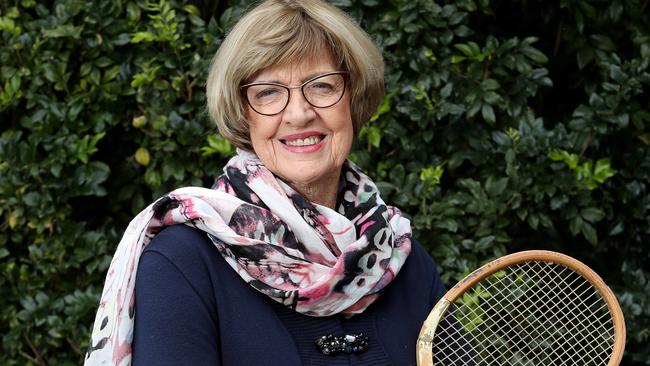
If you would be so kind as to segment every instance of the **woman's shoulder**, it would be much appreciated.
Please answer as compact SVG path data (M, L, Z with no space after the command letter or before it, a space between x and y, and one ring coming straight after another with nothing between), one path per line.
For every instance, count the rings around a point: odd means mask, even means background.
M206 233L196 228L181 224L164 227L159 233L158 232L144 250L143 255L150 253L156 253L166 258L172 262L178 265L185 263L197 263L197 259L213 252L214 249L210 250L213 245Z
M413 238L412 237L411 244L411 252L409 256L409 266L415 267L419 271L424 274L437 274L437 267L435 261L422 245L420 242Z
M429 308L433 306L437 301L445 292L445 286L440 276L434 260L420 243L416 240L412 238L411 247L411 252L403 268L398 274L396 278L397 286L393 286L399 289L406 289L404 296L411 296L415 297L426 296Z
M204 232L196 228L183 224L178 224L165 227L159 232L155 236L145 250L146 252L151 250L167 252L174 251L174 248L181 249L181 248L186 249L198 243L209 242L209 240Z
M219 253L205 232L187 225L179 224L164 228L156 235L143 251L138 270L137 280L141 278L142 273L146 279L146 273L155 273L155 278L173 277L179 275L183 277L188 284L204 296L209 295L212 290L213 281L209 278L213 276L215 258Z

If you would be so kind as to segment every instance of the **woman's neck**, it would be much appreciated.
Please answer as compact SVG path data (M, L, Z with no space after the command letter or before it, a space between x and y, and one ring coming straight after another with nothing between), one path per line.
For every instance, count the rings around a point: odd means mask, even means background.
M319 204L335 210L339 186L340 171L335 174L323 178L316 182L310 183L306 183L290 182L289 185L295 190L311 202Z

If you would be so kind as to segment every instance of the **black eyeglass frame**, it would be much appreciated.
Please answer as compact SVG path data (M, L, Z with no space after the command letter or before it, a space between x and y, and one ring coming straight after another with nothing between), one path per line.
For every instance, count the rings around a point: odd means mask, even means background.
M312 106L316 108L328 108L333 106L340 101L345 93L347 85L347 79L348 71L335 71L314 76L314 77L307 80L300 85L294 86L289 86L277 83L267 82L257 82L241 85L240 89L248 105L258 114L268 116L273 116L282 113L288 105L290 101L292 89L300 89L304 99ZM258 112L248 98L247 89L250 87L256 85L271 85L284 88L288 91L288 96L284 107L278 112L270 114ZM311 103L305 95L303 88L311 82L322 77L329 76L331 75L342 75L344 82L343 89L338 99L330 105L324 106L318 106Z

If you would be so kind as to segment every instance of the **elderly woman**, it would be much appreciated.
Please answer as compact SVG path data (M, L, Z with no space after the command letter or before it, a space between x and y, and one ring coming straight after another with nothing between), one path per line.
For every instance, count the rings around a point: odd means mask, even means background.
M238 148L238 154L229 161L212 189L191 187L179 189L158 200L133 220L118 248L108 274L85 364L187 365L415 365L416 341L422 322L444 290L432 260L411 236L410 224L395 207L386 206L372 180L347 159L354 136L376 108L383 95L383 62L379 49L348 15L322 1L271 0L261 3L240 20L225 39L213 61L207 86L208 108L222 135Z

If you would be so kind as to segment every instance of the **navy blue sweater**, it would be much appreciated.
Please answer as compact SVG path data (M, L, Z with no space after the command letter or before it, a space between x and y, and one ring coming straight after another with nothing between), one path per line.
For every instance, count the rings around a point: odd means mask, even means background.
M341 316L311 317L300 314L279 304L248 286L225 261L204 233L184 225L177 225L165 229L154 238L141 257L136 280L136 311L133 350L133 365L211 365L282 365L415 365L416 341L421 326L431 308L445 291L433 261L418 243L414 241L412 251L398 275L376 302L369 306L363 313L347 319ZM321 354L314 344L315 339L328 333L339 335L364 332L369 338L368 350L361 354L328 356Z

